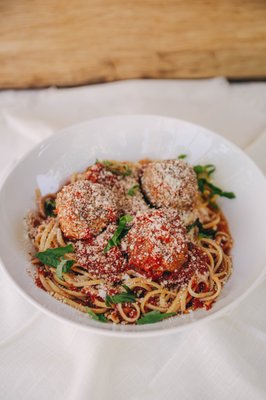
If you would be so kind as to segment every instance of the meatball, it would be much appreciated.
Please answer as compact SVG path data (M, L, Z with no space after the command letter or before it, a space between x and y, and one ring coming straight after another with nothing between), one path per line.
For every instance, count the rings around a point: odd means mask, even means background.
M160 209L162 210L152 210L142 214L137 215L134 220L134 224L125 237L122 242L122 248L127 254L129 267L145 272L145 275L154 279L160 277L164 271L171 271L180 267L187 260L188 252L186 231L176 211L172 210Z
M112 247L109 251L105 252L104 250L108 242L111 238L118 227L114 225L109 225L107 229L98 236L87 241L77 241L75 245L76 254L78 263L91 274L94 278L105 279L111 282L118 282L121 278L121 273L125 270L126 264L126 260L123 255L120 248L116 246Z
M118 214L115 198L110 190L102 185L97 183L93 183L86 180L81 180L74 183L64 186L61 191L57 194L56 203L56 208L61 229L66 237L74 239L85 239L98 234L105 228L107 227L110 222L114 222L117 218Z
M196 200L198 188L196 175L192 167L182 160L164 160L166 161L151 162L144 166L141 180L142 188L149 202L156 207L169 207L176 208L180 210L186 210L193 206Z

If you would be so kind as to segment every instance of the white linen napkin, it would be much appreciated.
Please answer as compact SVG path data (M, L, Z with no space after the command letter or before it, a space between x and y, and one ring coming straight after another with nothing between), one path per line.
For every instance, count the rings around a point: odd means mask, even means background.
M29 400L116 399L149 400L178 398L203 400L248 399L261 400L265 398L266 320L264 297L266 286L265 281L231 313L216 320L204 323L181 333L156 338L134 339L117 339L94 335L65 323L59 322L43 314L25 301L16 291L0 267L0 398L5 400L25 399ZM142 81L138 80L71 89L51 89L27 91L4 91L0 93L0 181L7 174L12 164L36 143L66 126L90 118L107 115L143 113L166 115L185 119L202 125L220 133L246 150L266 173L266 83L230 85L222 78L196 81Z

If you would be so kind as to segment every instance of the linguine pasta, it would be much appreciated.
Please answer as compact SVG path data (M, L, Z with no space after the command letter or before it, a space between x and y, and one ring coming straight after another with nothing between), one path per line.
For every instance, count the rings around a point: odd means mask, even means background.
M37 285L58 300L82 312L90 314L93 318L102 322L129 324L156 322L170 316L189 313L199 308L209 309L220 294L224 285L232 273L232 263L230 252L232 245L232 240L225 217L217 205L217 195L210 192L210 188L207 183L202 191L197 189L197 198L189 212L181 210L182 220L182 232L186 230L185 238L188 255L184 263L174 270L160 269L154 275L154 270L137 268L130 264L130 246L127 242L129 235L133 235L139 214L153 212L156 208L147 199L147 195L144 191L143 202L139 210L132 209L132 220L126 226L129 231L115 247L120 248L123 259L123 266L114 280L105 274L94 273L94 269L83 262L76 249L85 243L87 249L90 245L92 238L79 239L66 236L62 229L62 222L58 215L58 193L41 196L39 189L36 193L38 211L30 215L29 222L29 234L37 253L33 255L32 262L36 268L36 281ZM73 251L66 252L59 263L63 267L58 274L58 268L42 262L38 254L43 253L50 249L64 248L70 244ZM113 171L102 163L103 167L117 179L120 185L128 177L115 172L129 164L131 169L133 164L117 163L112 162L117 170ZM73 174L68 185L88 179L92 175L89 167L84 173L77 173ZM47 202L53 203L57 201L53 211L47 215ZM206 172L197 174L198 181L206 178ZM138 190L143 191L139 177L136 172ZM138 172L146 165L147 161L143 164L138 164ZM119 213L115 225L117 229L118 223ZM71 266L66 270L65 265Z

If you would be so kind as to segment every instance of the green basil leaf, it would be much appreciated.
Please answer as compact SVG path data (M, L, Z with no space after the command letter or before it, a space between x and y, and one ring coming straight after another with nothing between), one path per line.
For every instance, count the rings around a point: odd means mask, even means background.
M236 197L236 195L232 192L226 192L221 189L210 182L207 179L203 178L199 178L198 181L199 190L203 193L205 189L208 189L210 192L210 197L213 197L214 195L218 195L222 197L227 197L225 198L232 199Z
M131 196L135 196L139 188L139 185L137 184L135 185L133 185L127 192L128 195Z
M110 239L104 249L104 253L106 253L113 247L117 246L119 244L117 243L111 239Z
M120 244L122 238L127 234L131 227L125 226L129 223L132 222L133 218L133 217L129 215L125 215L119 218L118 227L104 249L104 253L108 252L112 247L117 246Z
M197 165L193 167L193 168L197 175L202 174L204 174L208 176L209 177L216 169L216 167L212 164L209 164L205 165Z
M131 303L135 302L136 298L135 294L134 293L130 293L124 292L112 296L108 295L106 297L105 302L108 307L109 307L113 304L124 303Z
M206 188L210 191L210 198L214 196L214 195L218 195L222 197L225 197L229 199L232 199L236 197L234 193L232 192L228 192L224 191L220 188L211 183L209 180L210 177L216 169L216 167L212 164L209 164L205 165L197 165L193 167L193 168L197 175L198 185L199 189L202 194ZM215 207L215 203L213 203L213 207Z
M198 178L198 186L201 193L205 192L204 191L204 187L206 180L201 178Z
M213 201L209 201L209 206L213 209L215 210L219 210L219 206L217 205L218 204Z
M200 238L204 238L213 239L216 232L214 230L210 230L210 232L205 231L207 232L206 233L202 232L199 232L198 237Z
M206 180L206 185L210 188L213 195L218 195L222 197L226 197L227 198L232 199L236 197L234 193L232 192L226 192L221 189L218 187L207 181Z
M200 219L196 219L191 225L187 226L187 232L189 232L192 228L197 227L199 231L199 235L197 235L201 238L211 238L213 239L215 237L216 231L212 229L205 229L202 224L199 220Z
M74 251L74 246L71 244L68 245L63 247L61 247L50 249L50 248L42 252L37 253L36 258L37 256L38 255L52 255L56 257L59 257L64 255L68 253L70 253Z
M138 325L147 324L158 322L166 318L176 315L176 313L162 313L156 310L144 314L144 316L137 321L137 323Z
M43 254L46 252L36 253L36 258L37 258L45 265L46 265L57 268L57 267L60 262L59 258L54 256L55 255L49 254Z
M125 224L129 223L133 221L133 217L130 215L125 215L119 218L119 224Z
M71 244L68 245L63 247L51 248L48 249L43 252L36 253L39 255L52 255L56 257L64 256L65 254L70 253L74 251L74 246Z
M202 228L199 232L199 238L209 238L214 239L215 237L216 231L212 229L204 229Z
M204 172L204 167L200 165L197 165L193 167L194 170L196 174L199 174Z
M46 216L50 216L54 217L55 216L55 212L56 204L55 199L51 198L49 198L45 200L44 204L44 208L45 214Z
M126 291L127 293L135 296L134 292L126 285L124 283L122 286Z
M96 314L91 310L87 307L86 310L87 312L92 318L93 319L97 321L104 322L108 322L108 320L105 316L104 314Z
M190 230L198 225L199 219L196 219L193 223L187 226L187 232L191 231Z
M57 268L60 262L60 257L61 257L68 253L72 253L74 250L74 245L70 244L64 247L60 247L52 249L48 249L43 252L39 252L34 256L37 258L44 264L50 266Z
M178 159L183 159L187 158L187 155L185 154L180 154L178 157Z
M68 260L61 260L57 266L56 269L56 273L57 277L61 279L62 281L63 277L62 275L63 269L64 267L67 261Z
M64 272L68 272L71 268L74 263L74 261L72 260L68 260L65 259L61 260L56 268L56 275L62 280L64 279L62 273Z
M98 321L103 322L108 322L108 320L105 316L104 314L95 314L98 315Z
M107 307L111 307L112 301L112 297L110 295L106 295L105 302L105 303Z

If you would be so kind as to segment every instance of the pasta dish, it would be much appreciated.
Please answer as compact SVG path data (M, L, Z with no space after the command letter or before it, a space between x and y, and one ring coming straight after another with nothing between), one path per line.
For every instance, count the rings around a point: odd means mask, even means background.
M143 160L136 162L121 162L109 160L98 160L84 171L74 173L58 192L42 196L39 189L36 190L37 209L30 212L27 218L28 234L33 244L32 262L35 267L35 281L37 285L58 300L71 306L100 322L122 324L144 324L157 322L176 315L186 314L201 308L210 309L222 290L232 271L232 262L230 254L232 240L227 221L217 201L219 197L234 198L234 193L224 191L213 183L215 168L213 164L192 166L186 161L187 155L180 155L177 159L165 160Z

